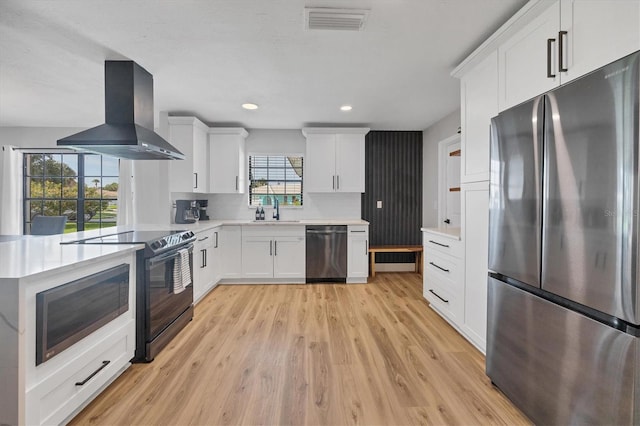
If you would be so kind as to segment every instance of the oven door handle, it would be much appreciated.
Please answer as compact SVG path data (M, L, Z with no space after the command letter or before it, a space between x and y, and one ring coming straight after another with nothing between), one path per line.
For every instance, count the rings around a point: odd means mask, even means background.
M171 253L157 256L153 257L148 260L148 265L151 266L155 265L159 263L165 262L170 259L174 259L179 256L179 250L186 248L190 251L193 249L193 243L188 245L180 248L174 251L172 249Z

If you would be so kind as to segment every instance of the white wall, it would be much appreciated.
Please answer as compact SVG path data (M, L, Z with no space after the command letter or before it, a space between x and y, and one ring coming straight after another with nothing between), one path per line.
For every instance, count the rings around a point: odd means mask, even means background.
M303 195L303 207L281 208L281 220L336 218L343 219L361 219L361 194L324 194L314 193L310 194L305 191ZM246 140L246 154L306 154L306 140L300 129L287 130L253 129L248 131L249 135ZM209 200L208 215L213 219L253 219L255 215L255 209L248 209L248 194L212 194L205 198ZM172 199L174 200L190 194L172 194ZM266 211L267 217L272 217L272 210L268 207ZM204 198L200 196L191 196L186 199L193 199Z
M456 110L423 131L423 227L433 227L438 226L438 143L443 140L451 136L455 135L460 125L460 110Z

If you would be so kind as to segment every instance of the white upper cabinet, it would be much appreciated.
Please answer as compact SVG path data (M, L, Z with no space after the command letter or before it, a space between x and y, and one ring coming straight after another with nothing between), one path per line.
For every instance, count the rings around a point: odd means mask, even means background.
M304 172L304 184L306 192L365 192L365 155L364 146L365 136L368 132L369 128L305 128L301 130L307 139Z
M547 9L499 47L498 51L499 59L499 109L503 110L550 90L559 85L560 81L557 69L557 37L560 25L560 11L558 2L552 2Z
M208 129L209 137L209 193L245 193L247 183L246 180L246 164L247 160L245 150L245 139L249 133L243 128L212 128Z
M491 118L498 114L498 61L497 52L494 51L465 75L461 80L461 148L460 181L464 183L487 180L489 179L489 150Z
M204 193L209 192L209 180L207 160L208 155L207 136L208 127L195 117L168 117L170 143L185 155L185 160L170 161L170 192L187 192Z
M499 47L499 109L503 110L536 96L640 49L640 0L563 0L552 2L543 2L550 6Z
M634 52L640 49L640 0L562 0L560 13L562 30L567 31L564 41L563 62L568 70L561 73L561 84L569 81Z

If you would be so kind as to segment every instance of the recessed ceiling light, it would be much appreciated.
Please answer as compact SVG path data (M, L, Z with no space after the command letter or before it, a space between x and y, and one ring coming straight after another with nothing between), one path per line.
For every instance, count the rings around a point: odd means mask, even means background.
M340 110L344 111L348 111L352 110L352 106L348 105L344 105L340 107Z
M241 106L245 109L250 110L254 110L258 109L258 105L253 103L245 103Z

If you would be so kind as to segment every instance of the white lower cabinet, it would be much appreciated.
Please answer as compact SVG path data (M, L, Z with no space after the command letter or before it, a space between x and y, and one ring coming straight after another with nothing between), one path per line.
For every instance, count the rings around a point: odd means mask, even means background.
M368 225L350 225L348 228L348 251L347 274L347 283L366 283L368 278L369 259L369 255L368 251L369 247Z
M265 226L249 225L242 228L242 278L250 281L254 280L271 278L304 282L305 278L305 226L285 226L281 225Z
M237 279L242 277L242 227L239 225L223 225L219 233L219 239L218 244L220 253L218 257L221 265L220 269L221 275L221 279Z
M200 232L196 234L196 240L194 244L193 269L193 283L194 289L193 298L196 303L210 291L214 288L220 278L219 257L219 237L220 227Z
M463 184L461 191L463 217L462 218L462 238L464 245L465 256L464 269L464 323L463 330L466 337L484 353L486 345L487 309L488 238L489 208L489 183L485 181L471 184Z
M423 236L424 257L423 280L423 295L432 308L458 329L462 326L464 315L464 301L463 284L461 278L461 270L463 266L462 251L462 244L458 237L444 235L437 232L424 231Z

